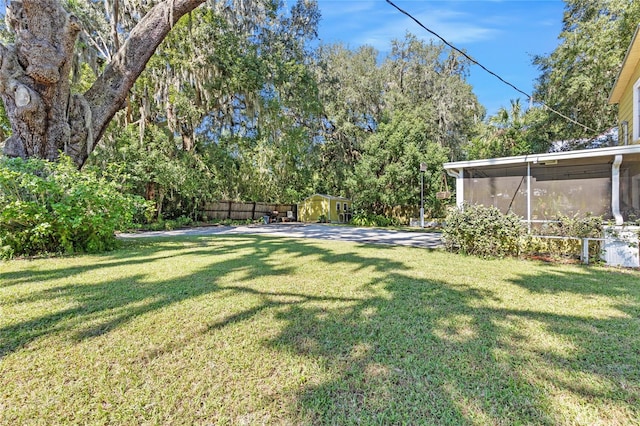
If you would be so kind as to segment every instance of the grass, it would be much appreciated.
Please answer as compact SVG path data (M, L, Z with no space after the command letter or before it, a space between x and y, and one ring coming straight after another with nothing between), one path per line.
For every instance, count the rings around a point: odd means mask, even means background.
M453 425L516 424L640 424L640 272L571 265L552 265L514 260L483 260L421 249L285 239L260 236L217 236L198 238L164 239L128 243L123 250L103 255L0 263L0 424L449 424Z

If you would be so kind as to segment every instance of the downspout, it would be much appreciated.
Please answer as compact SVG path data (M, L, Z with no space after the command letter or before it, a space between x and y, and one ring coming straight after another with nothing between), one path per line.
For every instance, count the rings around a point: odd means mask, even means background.
M531 232L531 163L527 161L527 218L528 230L530 234Z
M460 168L461 169L450 170L446 170L447 174L452 177L456 178L456 203L458 208L462 210L464 203L464 169Z
M612 213L615 219L616 225L622 225L624 221L620 211L620 166L623 159L623 155L616 155L612 165L612 188L611 201Z

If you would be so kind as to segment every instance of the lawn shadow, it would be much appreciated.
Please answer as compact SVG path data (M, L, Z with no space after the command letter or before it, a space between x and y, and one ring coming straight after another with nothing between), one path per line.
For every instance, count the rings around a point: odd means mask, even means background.
M1 302L0 306L13 307L48 304L53 307L45 313L12 322L0 328L0 359L38 338L57 333L71 333L77 341L104 334L141 315L210 293L241 294L259 295L249 287L218 285L221 279L234 273L238 284L261 277L290 275L292 271L286 263L273 262L279 256L301 256L328 263L347 262L380 270L403 268L400 263L345 256L339 258L309 242L285 238L257 236L207 237L159 238L152 242L146 241L140 245L130 244L127 250L95 256L95 262L90 265L73 266L34 270L28 260L24 262L25 270L1 273L4 289L22 284L39 283L42 288L21 292ZM116 279L95 277L100 276L118 275L121 268L136 271L135 265L161 265L168 262L179 271L181 262L195 257L201 259L198 267L189 273L166 279L152 277L148 268L145 273L131 272ZM244 311L235 311L223 320L216 320L217 327L244 320L280 302L272 302L263 294L264 301ZM66 284L56 285L56 280L62 280Z
M585 269L581 271L531 276L521 275L515 284L539 286L539 280L553 280L554 289L575 288L575 280L582 279L593 282L593 287L583 294L613 295L612 315L593 318L574 311L554 312L543 306L514 309L500 303L500 294L451 281L421 280L400 271L390 271L376 284L389 293L389 297L372 297L348 308L327 311L295 305L278 316L289 324L277 338L268 340L266 344L319 360L336 378L330 381L307 386L296 394L298 415L310 424L546 424L611 422L623 424L640 420L640 327L638 311L637 276L620 274L612 293L608 293L595 284L604 277L601 270ZM628 298L616 302L615 295L626 293ZM575 419L567 418L567 413L573 413Z
M163 259L169 259L176 255L162 255L164 249L176 249L175 244L171 244L167 241L163 243L156 241L153 245L148 241L142 241L136 244L128 241L124 245L127 249L116 250L98 255L99 262L88 265L84 262L77 266L68 266L46 269L40 269L34 265L40 258L20 259L13 261L21 263L22 268L17 271L4 272L0 271L0 288L13 286L36 281L42 283L63 278L67 278L102 268L110 268L119 266L140 264ZM67 260L71 263L83 256L75 255L50 258L60 262Z
M536 304L518 306L504 302L502 293L461 279L455 270L465 263L451 255L451 275L445 279L428 278L429 254L414 262L393 260L383 254L395 248L343 244L335 251L310 241L274 237L220 236L159 239L99 257L92 266L65 266L36 271L43 287L19 294L1 303L13 307L50 304L54 307L41 314L8 323L0 329L0 359L41 338L58 335L81 342L107 334L146 314L162 311L198 298L247 296L248 302L240 305L228 304L224 311L201 313L204 327L151 349L145 356L153 358L169 353L198 338L256 318L268 310L282 324L278 335L261 340L265 347L315 361L332 379L312 381L286 392L295 405L287 408L288 419L295 423L318 424L544 424L572 423L565 413L584 408L585 422L615 420L625 424L640 418L639 399L640 332L637 274L616 274L614 287L608 292L598 284L607 278L599 268L543 268L538 275L519 275L509 283L522 294L538 297ZM347 270L346 277L367 273L367 281L354 285L354 294L293 285L275 289L262 287L260 278L277 277L286 280L297 272L288 260L293 258L336 270ZM586 316L578 310L549 308L563 293L570 293L582 303L591 298L608 304L599 316ZM31 282L25 272L9 272L2 275L4 290ZM429 253L422 249L402 248L404 254ZM578 288L576 279L588 284Z

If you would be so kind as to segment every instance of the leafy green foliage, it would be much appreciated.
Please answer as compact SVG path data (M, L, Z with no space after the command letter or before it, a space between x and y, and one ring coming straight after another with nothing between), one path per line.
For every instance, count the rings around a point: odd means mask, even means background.
M0 146L3 141L11 135L11 125L8 118L5 107L3 102L0 102Z
M398 219L388 217L380 214L375 214L367 212L361 211L355 213L352 217L350 223L357 226L370 227L377 227L400 226Z
M323 116L318 131L323 143L317 147L318 165L320 171L316 179L316 192L335 194L345 190L343 183L350 178L359 159L366 138L376 130L377 123L381 120L383 111L383 93L382 74L377 62L378 53L372 46L362 46L352 51L341 44L320 46L315 67L320 99L323 107Z
M446 218L446 224L442 233L445 246L450 251L481 256L482 257L531 256L544 255L553 258L570 258L579 257L582 252L582 238L601 238L603 234L603 222L601 217L590 216L586 217L571 217L562 216L546 223L531 233L528 232L520 217L512 213L504 214L494 207L466 204L463 209L453 209ZM600 241L589 241L589 252L596 261L600 252Z
M585 217L576 216L570 217L562 215L553 220L545 224L536 232L541 235L562 236L568 236L582 238L598 238L602 236L603 230L603 221L602 217L589 215Z
M421 108L429 111L423 117L431 131L430 136L433 141L447 149L449 159L454 161L462 157L462 148L467 141L475 123L485 114L485 110L479 103L471 87L466 81L470 65L469 61L457 53L448 49L442 44L431 42L427 44L408 32L402 40L392 40L391 52L382 67L384 86L384 103L387 112Z
M463 147L471 134L476 120L485 113L465 79L469 64L464 59L446 50L443 45L421 41L408 33L403 39L392 41L390 52L380 66L377 60L378 52L370 47L362 47L353 52L339 45L321 48L318 67L320 95L324 106L325 118L322 135L324 141L319 150L322 182L318 183L320 192L339 193L344 190L361 209L380 215L394 207L420 206L420 163L427 163L428 169L424 175L425 207L428 216L441 216L444 203L434 195L439 189L442 176L441 163L461 156Z
M110 135L112 142L108 144L103 144L96 149L95 153L90 162L104 170L109 165L117 165L122 170L125 183L129 191L154 203L158 217L175 218L184 215L196 216L196 211L201 202L216 196L215 187L216 182L212 177L212 173L207 164L202 161L202 157L190 154L180 149L175 137L164 128L157 126L147 126L142 134L136 125L123 126L112 126Z
M116 246L115 231L130 226L136 213L144 213L147 207L143 200L124 194L114 182L101 178L91 171L79 172L69 157L63 157L58 163L51 163L43 160L1 159L0 164L0 257L9 258L14 256L47 253L97 252L111 249Z
M353 178L348 181L348 185L353 194L354 203L360 208L372 213L382 215L386 209L396 206L419 205L421 181L424 177L426 209L428 216L438 216L443 203L433 195L440 190L443 173L441 164L447 160L447 149L432 141L433 133L428 123L429 110L418 108L412 111L408 110L398 111L387 121L380 123L377 132L366 140L360 160L356 165ZM421 177L420 166L421 162L427 165L427 171Z
M511 101L511 107L507 109L503 107L494 115L484 122L478 122L476 129L476 134L465 147L467 158L471 160L529 154L535 152L544 152L548 150L550 144L539 136L536 125L540 118L540 110L533 108L525 111L519 99Z
M563 118L545 109L540 112L545 116L536 130L550 141L593 136L616 125L616 117L617 107L608 104L608 98L620 68L623 59L640 17L640 2L624 0L566 0L563 29L559 36L560 42L558 46L550 55L535 57L534 62L542 72L536 88L535 98L543 101L548 105L590 128L586 129Z
M488 207L481 205L467 205L462 209L452 209L447 217L442 235L445 246L450 251L486 257L501 257L518 255L521 250L521 239L526 233L526 228L521 222L519 217L513 213L503 214L496 208L492 206Z
M603 238L603 222L602 217L597 216L577 217L560 216L554 220L546 223L533 232L539 236L566 237L572 237L570 239L566 238L539 238L534 235L529 236L524 242L522 248L523 253L530 255L545 254L555 258L559 258L578 257L582 251L582 240L574 238ZM601 244L599 241L589 241L589 253L593 258L589 261L598 261L599 259Z
M308 51L307 42L314 39L318 16L315 2L299 2L289 11L276 2L270 19L252 23L255 32L249 34L243 24L210 9L200 9L182 18L156 52L130 94L128 110L112 126L91 161L102 168L112 163L122 166L129 176L128 185L135 193L155 202L158 215L170 220L185 215L197 219L197 207L204 201L221 199L294 203L315 192L349 196L370 213L382 215L391 208L420 205L420 181L424 178L426 215L440 217L445 202L435 197L442 180L441 163L461 154L461 148L483 111L465 79L469 64L462 58L447 51L443 45L423 42L408 34L404 39L392 42L391 52L381 64L376 49L366 46L353 51L341 46L322 46L315 55ZM420 163L427 163L428 171L420 175Z
M167 230L167 231L190 226L195 222L189 217L181 216L172 220L165 220L162 218L154 222L142 227L142 229L152 231L162 231Z
M274 3L271 17L263 21L250 21L254 31L247 32L248 21L229 19L217 11L201 8L182 18L158 49L134 87L127 112L119 117L122 122L112 127L91 161L103 167L111 162L122 165L130 177L129 184L135 193L155 202L159 216L169 220L186 214L196 220L198 207L205 201L220 199L256 201L296 202L314 191L311 185L316 162L313 152L313 135L306 125L320 110L315 80L305 63L308 59L304 42L315 34L317 11L316 2L299 2L288 13L282 4Z

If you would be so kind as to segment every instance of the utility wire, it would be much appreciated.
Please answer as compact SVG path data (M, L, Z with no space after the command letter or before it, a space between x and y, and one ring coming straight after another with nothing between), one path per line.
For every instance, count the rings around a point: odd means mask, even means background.
M400 12L408 17L416 23L422 28L439 39L447 46L454 50L485 71L513 89L527 97L530 102L535 102L554 113L567 120L595 134L601 133L575 120L545 104L544 102L534 100L533 96L518 88L518 87L506 80L496 73L490 70L466 53L447 41L441 36L432 30L428 28L412 15L395 4L390 0L385 0L388 3Z

